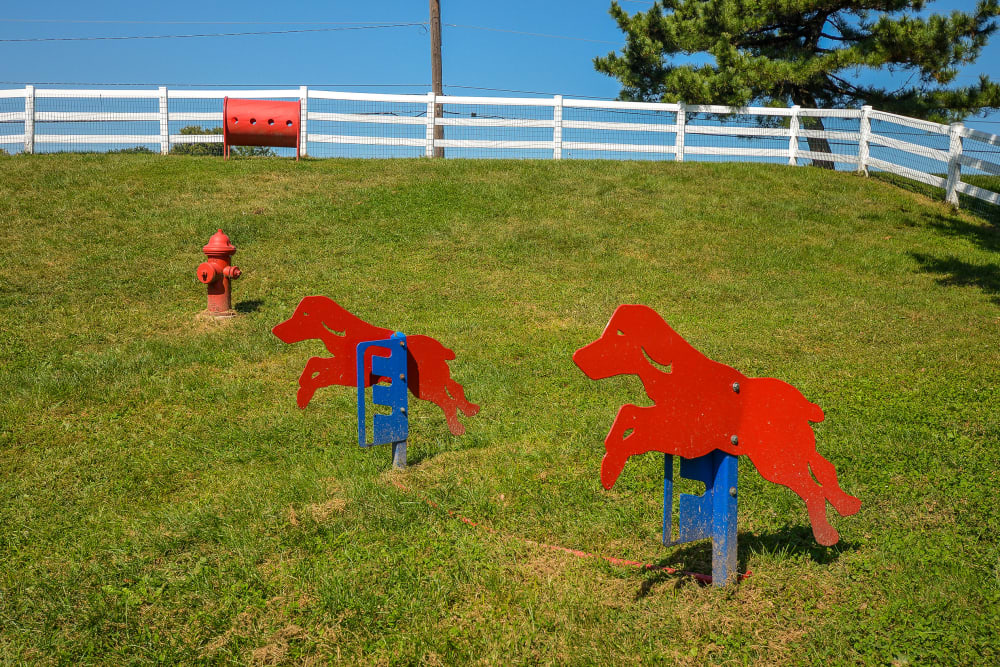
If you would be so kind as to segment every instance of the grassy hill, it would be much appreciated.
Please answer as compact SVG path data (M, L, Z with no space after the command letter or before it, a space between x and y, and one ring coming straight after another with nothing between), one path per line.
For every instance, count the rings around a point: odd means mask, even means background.
M1000 661L1000 333L1000 235L990 224L884 182L821 170L745 164L465 161L230 160L132 155L0 157L0 662L317 662L440 663L995 663ZM815 544L801 499L740 462L740 568L754 573L740 585L718 590L681 576L614 565L534 547L522 539L708 573L707 543L665 550L658 542L663 461L655 454L632 459L611 493L597 481L604 438L620 404L647 401L636 377L590 382L571 362L572 351L598 336L619 303L647 303L702 352L747 374L785 379L827 412L815 429L819 451L836 465L842 486L865 503L853 518L829 513L842 541L829 549ZM374 324L434 336L457 352L450 371L482 409L455 438L435 405L411 400L410 469L391 473L387 447L361 451L356 443L353 389L322 388L305 411L295 406L297 379L309 356L324 353L316 340L287 347L269 332L309 294L325 294ZM194 276L204 242L220 226L233 240L244 276L233 286L239 317L221 325L198 318L206 293ZM457 521L445 509L490 526L495 533Z

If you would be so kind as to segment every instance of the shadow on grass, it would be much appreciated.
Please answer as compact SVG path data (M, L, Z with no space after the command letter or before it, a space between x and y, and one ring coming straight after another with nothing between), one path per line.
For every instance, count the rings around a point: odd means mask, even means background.
M246 313L256 312L265 303L261 300L255 300L247 300L237 303L234 308L237 312Z
M433 458L436 454L436 452L426 452L414 453L408 450L407 455L407 467L415 466Z
M407 467L415 466L430 461L443 454L453 454L459 452L478 450L483 447L483 443L476 440L471 440L467 437L453 437L451 441L446 445L439 444L435 447L418 450L412 448L408 448L407 453ZM444 432L447 433L447 427L443 425ZM412 393L409 400L414 401ZM464 413L461 413L465 419Z
M1000 266L993 264L974 264L955 257L939 258L924 254L911 252L910 254L920 265L924 271L940 275L937 283L947 286L975 286L991 297L992 302L1000 306Z
M874 171L870 173L871 178L887 182L901 189L916 193L940 202L946 198L944 189L936 187L891 174ZM962 211L976 216L994 225L1000 225L1000 207L985 201L963 194L959 194L959 206ZM989 190L996 190L997 186L990 180L978 179L974 176L965 176L962 180Z
M954 216L949 216L938 214L924 216L928 219L928 225L942 235L970 240L985 250L993 252L1000 251L1000 226L986 226L973 224Z
M909 254L919 265L923 271L939 275L938 283L945 286L975 286L991 297L993 302L1000 305L1000 265L993 263L978 264L966 261L954 256L946 257L936 257L925 253L911 252ZM928 217L928 225L942 235L969 240L984 250L993 253L1000 252L1000 227L973 224L954 216L936 214Z
M794 559L805 557L818 564L829 564L838 560L841 552L858 550L859 545L842 539L833 547L825 547L816 543L810 526L791 526L774 532L757 534L743 533L738 534L738 571L745 574L749 555L764 553ZM668 557L656 563L661 566L669 566L682 571L711 574L712 542L706 539L675 547ZM654 570L642 583L636 594L636 600L647 597L658 584L672 582L675 589L685 584L688 578L680 574Z
M964 195L960 195L960 208L965 212L970 213L996 226L1000 226L1000 207L981 200Z

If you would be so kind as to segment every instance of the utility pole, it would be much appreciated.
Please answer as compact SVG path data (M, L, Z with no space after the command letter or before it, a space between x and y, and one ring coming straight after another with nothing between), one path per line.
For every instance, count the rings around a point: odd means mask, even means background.
M434 94L439 96L443 95L442 74L441 41L440 0L429 0L432 77L432 86ZM440 139L444 138L444 127L435 123L434 132L435 143ZM435 105L434 110L435 119L441 118L443 111L442 105ZM434 150L434 157L444 157L444 149L435 145Z

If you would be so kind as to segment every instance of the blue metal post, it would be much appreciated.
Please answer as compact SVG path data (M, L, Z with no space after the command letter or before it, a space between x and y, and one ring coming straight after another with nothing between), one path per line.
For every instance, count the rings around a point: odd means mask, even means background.
M666 546L672 545L672 510L673 488L673 456L669 454L664 454L664 483L663 500L664 504L663 513L663 528L662 543Z
M737 573L737 487L738 457L716 450L712 455L714 469L712 527L712 537L713 555L712 559L713 585L722 586L736 579Z
M670 546L708 538L712 538L712 571L713 585L722 586L734 579L737 573L737 487L738 457L716 450L709 454L693 459L681 458L680 473L681 478L704 482L706 489L702 495L679 494L679 538L674 542L670 538L673 487L672 480L673 467L671 455L665 455L664 468L664 499L663 544Z
M392 443L393 452L393 466L400 468L406 467L406 442L408 434L407 353L405 335L397 331L390 339L358 343L356 350L357 365L358 427L359 444L363 447ZM372 388L372 404L390 407L390 414L374 414L373 419L373 442L367 442L366 431L365 386L369 374L365 365L365 352L371 346L389 351L387 355L372 355L370 374L388 379L390 384L375 384Z

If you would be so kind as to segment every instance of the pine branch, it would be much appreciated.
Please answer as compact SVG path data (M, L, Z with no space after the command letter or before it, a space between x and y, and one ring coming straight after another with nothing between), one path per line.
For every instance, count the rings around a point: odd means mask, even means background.
M974 113L986 104L997 104L996 84L984 78L978 87L948 88L960 67L975 62L997 27L995 18L1000 15L1000 0L979 0L974 10L921 17L911 13L923 7L925 0L659 0L651 9L630 15L613 1L610 12L626 37L623 50L594 60L595 68L622 82L622 97L739 105L755 101L764 103L814 105L818 103L853 106L879 101L897 106L909 104L908 114L924 117ZM895 90L853 84L839 73L856 67L863 71L909 71L909 79ZM674 64L671 59L682 54L708 54L715 63L699 67ZM916 87L909 85L915 75L922 84Z

